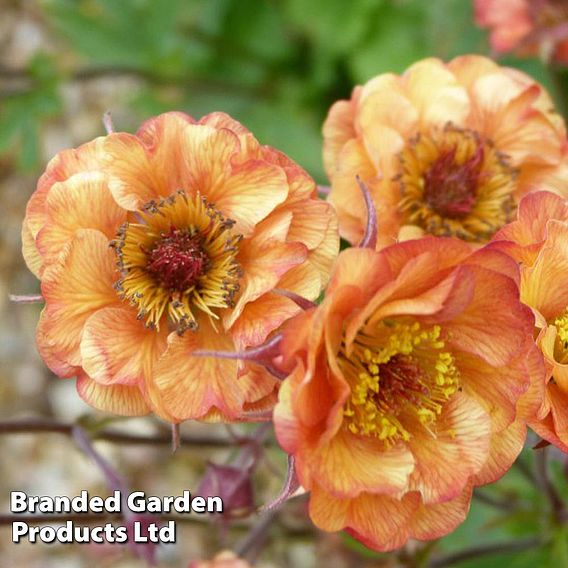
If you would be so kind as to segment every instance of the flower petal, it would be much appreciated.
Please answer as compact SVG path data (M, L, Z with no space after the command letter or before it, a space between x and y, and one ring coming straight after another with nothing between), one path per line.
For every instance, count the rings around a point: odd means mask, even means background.
M243 271L243 276L240 282L240 292L235 306L224 318L224 326L229 329L239 317L247 303L255 300L275 287L283 275L294 267L300 265L306 260L308 252L306 246L299 242L286 242L286 238L292 217L291 213L283 212L266 220L260 225L252 238L243 241L239 251L238 261Z
M507 472L522 450L526 437L526 425L523 420L516 420L506 429L494 434L491 438L491 445L488 459L479 472L474 476L473 481L476 486L495 482Z
M124 416L140 416L148 414L150 410L140 390L137 386L131 386L119 384L115 385L103 385L89 378L85 373L81 373L77 379L77 391L81 398L89 405L103 412Z
M47 365L59 376L72 376L81 362L80 343L84 326L88 318L99 309L112 305L118 305L120 300L112 285L117 278L114 254L109 247L107 238L98 231L90 229L80 229L62 251L57 261L47 267L43 275L41 289L46 302L37 331L38 348Z
M248 381L240 381L237 374L237 360L214 357L191 356L193 350L235 351L235 347L230 335L214 329L209 319L205 315L198 319L199 327L196 332L186 332L182 337L172 332L168 339L168 347L154 368L154 380L156 404L177 420L200 419L206 416L211 410L218 410L229 420L239 419L250 388Z
M441 414L436 420L435 441L430 433L424 432L411 438L408 444L416 460L416 466L410 478L409 489L419 491L425 504L447 501L456 497L464 490L472 476L481 470L489 455L491 426L490 418L481 405L474 400L460 393L456 393L446 404Z
M22 241L22 254L28 268L38 279L40 276L43 260L38 250L34 237L30 228L29 223L26 218L22 225L21 239Z
M402 444L385 451L382 447L382 442L375 439L354 435L344 429L327 442L319 446L307 446L302 453L296 455L299 470L302 471L302 461L309 461L310 476L323 490L332 494L337 498L354 497L366 491L388 495L396 494L407 487L408 478L414 467L414 460L410 451Z
M533 266L529 267L522 271L521 292L523 302L535 309L547 320L553 319L562 314L568 305L568 286L558 286L559 274L568 274L568 223L555 220L550 220L547 224L547 238L536 259Z
M471 266L475 280L475 294L469 306L453 320L445 324L445 330L448 334L449 342L455 349L477 355L494 366L504 366L518 354L527 337L532 334L535 319L529 309L518 301L518 289L516 283L506 276L478 266ZM508 305L509 309L496 311L494 305ZM487 313L491 313L491 326L487 324Z
M103 385L119 384L137 385L143 390L145 383L151 379L153 366L166 347L167 332L163 327L160 331L148 328L136 316L136 310L128 306L102 308L89 317L83 329L80 349L81 349L82 366L90 378Z
M299 313L301 309L295 302L274 292L260 296L258 299L247 303L239 317L231 328L231 332L237 349L241 350L247 347L259 345L265 341L269 334L293 316ZM321 283L319 274L308 262L296 266L286 273L277 283L278 288L296 293L307 299L316 299L321 289Z
M251 234L255 226L279 205L285 201L288 195L288 185L285 173L281 168L260 160L250 160L245 163L233 168L230 176L219 178L202 193L227 217L235 221L235 231L246 236ZM217 156L217 161L223 158Z
M470 507L472 491L471 485L463 490L457 497L449 501L430 505L422 504L411 518L409 532L412 537L421 540L433 540L449 533L465 520Z
M487 413L491 416L492 426L496 431L500 431L507 427L515 420L517 403L522 395L527 391L529 384L529 377L522 360L524 352L512 364L501 367L494 367L481 358L465 353L461 353L457 356L460 375L460 380L464 393L473 398L484 407Z
M126 211L117 205L108 189L105 176L98 172L88 172L75 174L63 182L54 183L47 197L45 206L46 214L46 224L39 232L36 240L39 251L47 263L52 262L78 229L97 229L111 240L116 234L119 227L126 219Z
M433 58L428 58L417 63L408 68L403 76L406 81L409 98L419 113L421 123L428 123L438 125L444 125L449 121L460 125L467 117L470 110L470 104L467 92L458 82L455 77L440 60Z
M324 166L327 174L330 179L336 168L338 162L337 158L342 148L351 138L355 138L356 134L354 126L354 115L355 109L352 101L341 100L335 103L330 109L323 126L324 146Z
M331 178L332 190L329 196L329 200L336 210L340 220L339 228L341 236L353 244L358 243L362 238L367 219L367 211L363 197L357 186L356 175L360 177L367 185L373 196L375 192L374 190L380 182L377 178L377 173L374 166L370 160L361 141L357 139L352 139L341 149L341 158L338 163L336 174ZM378 215L383 204L374 203L377 207ZM383 225L383 220L379 214L379 227Z
M420 501L417 493L407 493L400 500L388 496L369 494L363 494L351 502L347 522L348 532L360 540L367 546L375 550L383 551L392 550L400 547L408 540L410 521L418 509Z
M547 236L549 220L554 219L568 222L568 202L559 196L547 191L539 191L529 194L521 200L518 212L518 219L503 227L493 238L494 246L501 247L506 246L505 252L513 256L517 261L529 266L533 264L539 251Z

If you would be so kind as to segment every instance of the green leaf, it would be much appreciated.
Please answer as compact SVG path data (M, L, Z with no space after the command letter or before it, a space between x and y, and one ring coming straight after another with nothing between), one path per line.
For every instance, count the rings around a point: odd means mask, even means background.
M346 2L342 0L289 0L287 4L289 16L293 24L305 33L321 51L337 54L347 54L360 44L379 20L380 7L384 4L383 0L360 0L356 2Z
M293 47L286 38L283 20L275 4L271 2L260 2L256 0L239 0L232 2L225 16L224 41L229 46L234 45L246 50L249 58L261 57L265 63L289 58Z
M39 135L37 122L31 119L29 119L21 132L21 146L18 163L19 168L25 171L33 171L38 164L40 156L39 147Z
M270 103L262 103L254 106L243 118L243 122L254 132L256 137L264 144L272 145L285 153L307 170L319 183L323 183L325 179L322 163L322 141L320 132L321 126L308 112L298 107L289 105L284 101Z
M399 5L386 6L381 10L372 34L364 44L350 55L349 64L355 83L365 82L377 74L388 72L400 73L410 65L425 55L425 39L424 27L415 24L424 20L424 6L412 2Z

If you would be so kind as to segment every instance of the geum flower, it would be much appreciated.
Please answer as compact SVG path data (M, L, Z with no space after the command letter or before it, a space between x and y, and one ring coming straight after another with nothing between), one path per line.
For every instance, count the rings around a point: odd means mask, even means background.
M315 299L327 281L329 269L338 249L336 220L331 206L317 199L315 184L306 172L279 151L260 145L249 131L225 114L215 112L198 121L182 113L168 113L147 121L136 134L113 133L73 150L62 151L51 161L30 200L23 228L23 253L29 267L40 279L45 305L37 330L37 346L47 365L60 377L76 377L79 394L92 406L116 414L137 415L153 411L174 423L186 419L239 420L273 406L277 381L264 368L253 363L191 356L198 349L242 349L262 343L280 324L300 310L292 300L275 292L279 289Z
M507 470L523 447L526 431L524 417L533 414L540 403L543 385L539 355L532 338L534 319L530 310L519 301L517 264L505 254L485 248L473 252L467 243L454 239L427 237L385 247L381 252L357 247L340 252L323 303L286 322L281 343L282 367L290 372L282 385L274 415L277 438L284 450L293 456L298 481L310 493L309 515L322 530L335 531L345 529L369 547L383 551L401 547L409 538L429 541L453 530L467 515L473 487L495 481Z
M324 163L331 185L330 199L338 213L341 235L354 245L360 242L366 225L366 208L357 187L356 175L368 186L377 209L380 231L378 248L425 234L456 237L475 244L485 243L505 224L513 218L518 200L526 193L544 184L551 191L564 192L568 174L565 126L546 91L528 76L516 70L504 68L482 56L463 56L446 63L436 59L427 59L414 64L401 75L383 74L354 89L351 99L337 102L331 108L324 126Z
M519 262L521 269L521 300L535 312L535 334L536 342L543 354L546 371L546 394L542 406L529 424L540 436L566 452L568 451L568 201L548 192L537 192L526 197L521 201L517 220L503 228L495 237L494 247L505 251Z
M514 51L517 55L532 56L538 55L546 61L551 60L564 64L568 64L568 5L565 0L475 0L475 16L478 26L490 29L490 44L496 54L502 54Z

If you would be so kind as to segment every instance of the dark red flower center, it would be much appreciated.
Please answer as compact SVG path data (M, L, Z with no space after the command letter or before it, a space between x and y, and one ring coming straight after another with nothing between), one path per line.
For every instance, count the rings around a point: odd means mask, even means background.
M375 400L379 407L390 412L396 416L409 404L416 406L421 405L425 397L430 396L430 390L427 385L427 375L420 367L417 360L407 355L396 354L387 362L379 365L380 389L374 396Z
M424 184L424 198L429 207L441 216L451 218L462 218L470 214L475 204L480 175L483 167L484 157L484 149L480 144L472 156L460 163L456 159L457 147L450 148L440 154L423 176Z
M148 254L147 270L164 289L182 292L195 285L200 276L204 273L209 259L202 247L201 239L198 234L192 234L187 229L182 230L172 226L168 233L163 233L160 240Z

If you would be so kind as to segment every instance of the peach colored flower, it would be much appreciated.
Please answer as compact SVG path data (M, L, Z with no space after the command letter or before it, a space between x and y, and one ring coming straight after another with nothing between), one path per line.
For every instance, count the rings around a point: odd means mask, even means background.
M368 186L377 208L380 238L379 247L427 233L437 236L455 236L473 243L484 243L513 217L518 199L528 192L543 185L559 193L564 192L568 178L568 153L563 119L554 111L551 99L540 85L519 71L502 67L482 56L463 56L445 64L435 58L418 62L401 75L383 74L354 89L351 99L333 104L324 126L324 162L331 185L330 199L338 212L341 235L355 245L361 240L366 222L366 210L356 182L356 175Z
M536 322L535 335L537 344L543 352L546 369L546 394L543 405L529 425L543 438L556 445L564 451L568 451L568 201L548 192L537 192L526 197L521 201L517 220L502 229L495 237L495 247L505 251L517 260L521 267L521 300L534 310Z
M375 550L390 550L401 546L409 539L430 540L448 533L466 518L473 486L494 482L509 468L523 446L527 428L522 417L540 403L538 388L530 388L539 359L532 337L534 321L530 310L519 301L517 264L505 254L485 248L475 252L460 240L428 237L392 245L379 252L355 247L340 253L323 303L286 323L282 342L283 366L290 373L281 387L274 417L277 437L284 450L294 456L299 483L311 492L309 510L313 522L328 532L345 529Z
M248 562L238 557L232 552L228 551L225 551L218 554L210 561L205 561L199 560L190 562L188 568L251 568Z
M276 287L316 299L324 285L338 247L336 220L331 206L317 199L315 183L299 166L273 148L261 146L249 131L225 114L215 112L198 121L182 113L168 113L147 121L136 134L114 133L73 150L62 151L50 163L29 203L22 231L23 253L29 267L40 279L45 305L37 330L38 348L47 365L60 377L77 377L78 392L91 406L125 416L143 414L152 410L173 422L191 418L237 420L248 410L261 410L275 401L275 380L260 365L191 355L193 350L239 350L262 343L269 334L300 309L292 301L273 292Z
M519 55L532 56L539 55L546 60L553 59L558 62L568 64L568 4L563 0L475 0L475 16L477 24L482 27L490 29L490 41L492 49L498 54L513 52Z

